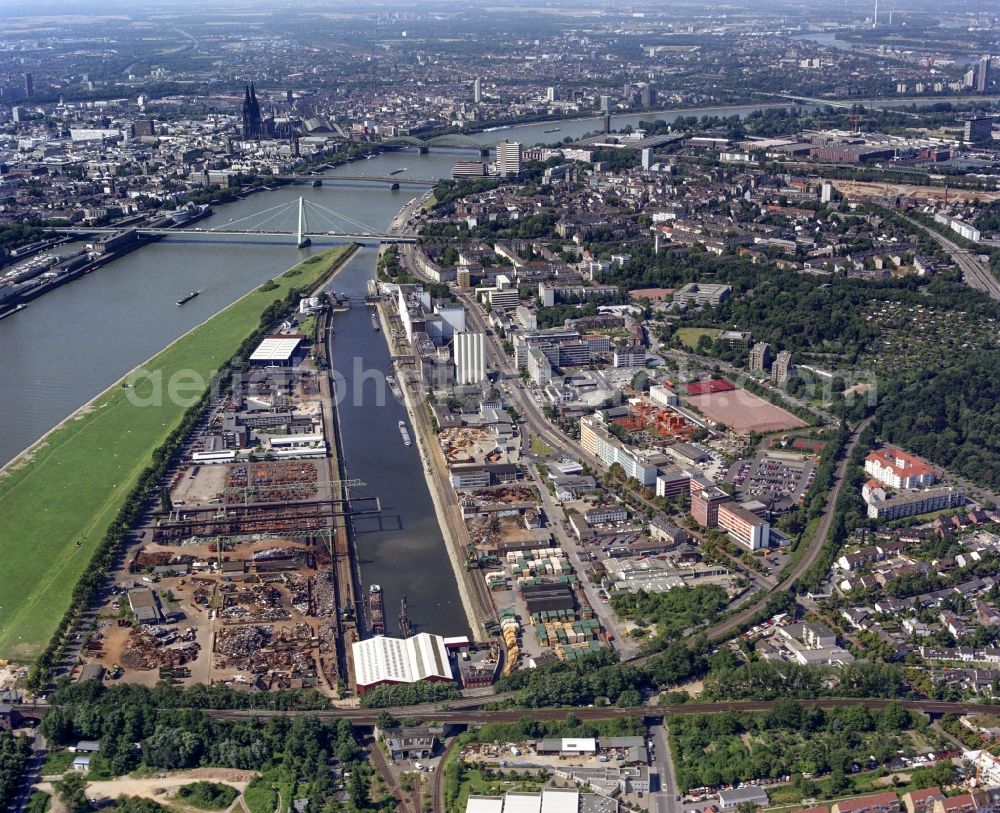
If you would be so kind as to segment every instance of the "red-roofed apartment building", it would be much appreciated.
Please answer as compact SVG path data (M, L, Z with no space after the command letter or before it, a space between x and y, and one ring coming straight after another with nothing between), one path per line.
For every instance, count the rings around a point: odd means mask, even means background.
M907 813L932 813L933 804L935 801L945 799L944 795L939 787L933 787L925 789L912 791L903 795L902 802L906 809Z
M872 452L865 459L865 471L881 483L897 489L909 489L930 486L935 480L934 468L922 460L901 450L887 448Z
M967 794L935 800L931 809L933 813L993 813L998 808L991 793L981 791L973 794Z
M901 807L896 794L892 792L883 793L839 801L832 806L832 813L900 813Z

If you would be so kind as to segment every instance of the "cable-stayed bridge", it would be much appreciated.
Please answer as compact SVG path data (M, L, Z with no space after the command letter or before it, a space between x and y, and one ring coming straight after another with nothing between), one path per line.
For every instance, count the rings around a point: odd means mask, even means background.
M337 211L301 197L294 200L209 228L194 226L183 228L132 227L141 235L166 235L187 237L289 237L300 248L310 245L313 237L336 241L367 243L414 243L414 237L384 231ZM109 228L67 227L53 230L65 234L112 234L122 230Z

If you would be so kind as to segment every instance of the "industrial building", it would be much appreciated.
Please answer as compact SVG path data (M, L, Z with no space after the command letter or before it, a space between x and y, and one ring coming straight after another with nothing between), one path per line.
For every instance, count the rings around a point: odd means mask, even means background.
M301 347L304 337L299 335L293 336L270 336L265 338L251 354L249 360L252 366L294 366L301 357Z
M546 789L538 793L508 792L502 797L470 796L464 813L581 813L580 800L581 795L577 790L555 789Z
M456 369L455 381L457 385L477 385L486 378L485 333L460 333L455 336L453 350Z
M415 683L420 681L441 682L454 680L444 637L427 633L419 633L409 638L401 639L378 636L352 644L357 692L362 693L378 685Z

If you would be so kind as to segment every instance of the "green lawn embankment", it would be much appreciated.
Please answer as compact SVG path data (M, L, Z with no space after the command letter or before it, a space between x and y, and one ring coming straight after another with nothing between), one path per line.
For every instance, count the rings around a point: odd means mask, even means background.
M117 383L46 436L24 457L11 463L0 476L0 658L26 660L38 656L45 647L71 604L72 590L154 452L179 423L188 404L205 390L191 382L206 381L233 356L243 341L257 328L262 314L274 301L283 299L291 289L313 287L350 251L348 246L318 254L257 289L180 338L140 367L149 374L136 376L134 371L123 380L135 383L127 390ZM186 404L168 396L172 380L180 394L190 399ZM164 397L152 398L159 380ZM136 400L154 402L138 407Z

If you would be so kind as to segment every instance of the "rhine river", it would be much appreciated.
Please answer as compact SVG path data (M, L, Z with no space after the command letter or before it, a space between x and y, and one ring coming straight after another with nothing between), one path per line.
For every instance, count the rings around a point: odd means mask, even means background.
M186 236L182 233L138 250L109 265L32 301L27 309L0 322L0 466L92 398L175 339L255 287L329 244L318 238L310 249L296 250L292 238L239 238ZM383 406L376 405L374 387L357 400L348 385L348 396L339 408L348 474L371 484L360 492L379 495L384 512L377 521L365 517L355 529L363 583L380 583L385 591L387 632L394 634L401 596L406 593L413 628L450 635L467 633L465 617L415 445L404 448L396 426L406 412L388 393ZM214 214L196 225L204 229L216 228L302 198L346 215L355 223L326 219L321 226L358 232L357 222L382 232L404 204L427 188L405 184L406 177L425 178L449 177L454 161L470 157L470 152L433 150L425 156L409 149L338 167L329 174L386 176L397 169L401 190L391 191L384 185L348 182L313 188L307 184L281 187L214 208ZM335 318L334 367L350 379L357 359L361 369L389 373L391 369L384 336L372 330L367 309L358 307ZM598 130L601 119L580 119L515 127L473 135L482 144L507 136L528 145L554 142ZM331 288L362 296L374 274L376 249L364 247L337 276ZM615 116L614 128L652 118L744 114L758 107L692 109L668 113ZM276 230L295 228L291 212L268 223ZM199 289L200 295L180 308L175 304L180 295Z

